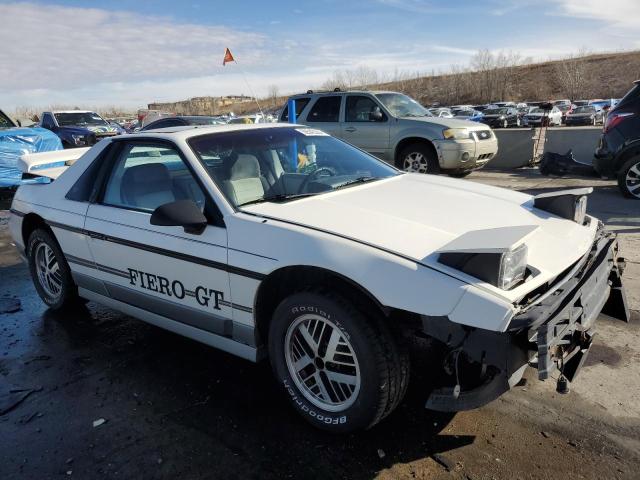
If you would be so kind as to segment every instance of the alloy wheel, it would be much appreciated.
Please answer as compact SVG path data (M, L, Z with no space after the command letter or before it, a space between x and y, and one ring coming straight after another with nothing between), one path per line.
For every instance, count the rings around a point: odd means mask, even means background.
M58 298L62 292L62 278L60 268L54 252L46 243L39 243L35 250L35 262L38 280L39 284L47 294L54 299Z
M630 194L637 198L640 198L640 162L638 162L629 169L626 174L626 180L625 178L627 188Z
M412 152L405 157L403 161L403 169L409 172L428 173L428 162L426 156L419 152Z
M290 375L297 388L312 404L327 411L336 412L346 410L354 403L360 390L361 377L359 364L354 350L347 335L335 324L326 318L315 314L305 314L296 318L288 328L285 339L285 360Z

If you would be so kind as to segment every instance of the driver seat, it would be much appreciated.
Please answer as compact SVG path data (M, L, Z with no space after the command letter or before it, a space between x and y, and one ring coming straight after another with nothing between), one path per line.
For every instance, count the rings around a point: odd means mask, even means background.
M267 189L266 181L261 174L260 165L258 160L254 155L248 154L239 154L231 169L229 179L223 183L223 187L230 200L236 205L238 205L263 198Z

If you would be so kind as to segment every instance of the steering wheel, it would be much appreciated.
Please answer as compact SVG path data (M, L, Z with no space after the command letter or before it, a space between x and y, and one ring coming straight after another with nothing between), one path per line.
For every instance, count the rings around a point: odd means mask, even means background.
M321 176L335 176L336 172L332 168L328 167L320 167L306 177L301 183L299 188L298 193L304 193L307 186L310 181L315 179Z

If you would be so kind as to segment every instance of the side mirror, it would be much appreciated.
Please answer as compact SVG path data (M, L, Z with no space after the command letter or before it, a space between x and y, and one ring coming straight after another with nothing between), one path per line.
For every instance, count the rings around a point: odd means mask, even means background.
M369 117L370 121L373 121L378 122L383 120L383 115L380 109L376 108L370 112Z
M199 235L203 232L207 225L207 219L193 200L179 200L164 204L156 208L151 215L150 222L152 225L165 226L182 226L185 232L192 234Z

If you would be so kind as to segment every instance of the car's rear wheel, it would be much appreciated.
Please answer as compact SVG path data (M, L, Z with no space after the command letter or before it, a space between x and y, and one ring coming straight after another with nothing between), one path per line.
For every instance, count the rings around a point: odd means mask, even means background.
M401 152L399 158L398 167L407 172L424 173L434 174L439 173L440 170L437 156L434 150L425 144L415 143L404 148Z
M635 156L624 163L618 175L618 185L624 195L630 198L640 200L640 156Z
M36 229L29 237L27 249L29 268L35 288L40 297L47 306L55 311L80 304L81 302L78 296L77 287L73 281L68 264L57 242L51 233L44 229Z
M409 357L397 344L377 314L362 311L341 296L317 290L292 294L276 308L269 330L269 354L274 373L295 409L310 423L319 428L338 433L346 433L371 427L393 411L405 394L409 377Z

